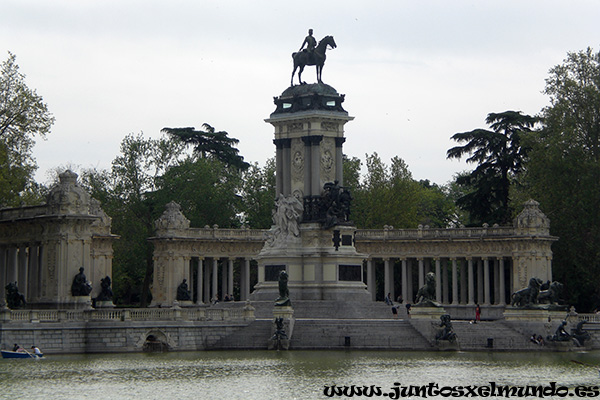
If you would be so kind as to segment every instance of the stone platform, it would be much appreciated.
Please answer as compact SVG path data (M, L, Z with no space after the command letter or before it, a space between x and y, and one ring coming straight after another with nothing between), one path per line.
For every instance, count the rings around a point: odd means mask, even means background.
M165 344L169 351L179 351L267 349L268 339L273 335L273 301L251 303L220 303L214 306L204 306L187 309L133 309L41 311L29 310L0 312L0 347L7 349L18 343L26 348L37 344L46 354L61 353L142 352L150 338ZM545 338L553 334L560 323L559 319L550 321L496 320L473 324L466 320L453 320L452 324L458 339L456 346L445 346L435 341L435 334L440 329L439 318L413 318L407 315L405 307L400 304L398 316L394 317L390 307L380 302L361 303L357 302L299 301L292 303L294 326L289 345L290 350L315 349L369 349L411 351L459 350L464 351L570 351L600 349L600 323L591 321L584 326L593 338L582 348L575 347L572 343L538 346L528 340L533 333ZM569 321L568 331L575 327L577 320Z

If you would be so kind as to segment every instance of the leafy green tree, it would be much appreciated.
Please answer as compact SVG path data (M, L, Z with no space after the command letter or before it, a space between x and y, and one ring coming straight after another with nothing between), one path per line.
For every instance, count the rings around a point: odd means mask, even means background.
M101 201L103 209L113 220L112 231L120 236L120 240L116 241L114 245L113 272L115 299L119 304L128 304L141 303L144 307L149 301L149 289L153 270L152 255L152 247L147 238L153 236L154 222L164 210L164 203L158 203L153 193L159 189L158 179L170 169L182 161L185 156L182 143L171 138L147 139L141 134L136 135L130 134L121 141L120 154L113 160L111 171L86 170L82 174L82 183L93 197Z
M353 192L354 200L352 207L352 219L359 228L374 229L380 229L387 224L398 228L415 228L420 224L435 227L443 227L448 226L454 215L454 207L442 189L438 186L415 181L406 164L400 157L394 157L389 168L376 153L366 156L367 173L364 178ZM355 157L348 165L348 170L357 172L361 164Z
M32 155L32 149L35 143L34 139L35 135L43 138L49 133L54 120L41 96L27 86L25 82L25 75L19 72L19 67L16 62L16 56L10 53L8 59L1 64L0 81L0 206L17 206L21 203L36 202L40 199L35 194L38 188L33 179L33 174L38 167Z
M524 181L529 194L539 202L542 209L551 220L551 233L560 238L553 246L553 266L554 278L566 284L567 300L581 311L589 311L600 306L600 220L600 122L600 54L589 48L583 51L569 53L563 63L552 68L546 81L545 93L550 96L551 105L543 110L543 126L540 132L528 137L528 142L532 147Z
M257 164L253 164L248 170L244 172L242 183L242 193L243 221L248 227L256 229L269 229L273 223L272 218L272 212L275 206L274 201L276 196L275 169L275 158L270 158L262 169Z
M467 210L471 216L473 224L490 223L497 223L506 224L511 222L513 212L510 202L510 189L512 181L523 169L527 156L528 148L522 145L521 140L523 135L534 127L538 119L515 111L506 111L502 113L489 113L485 121L492 130L478 129L453 135L452 139L460 143L467 143L462 146L457 146L448 150L447 158L461 158L468 155L467 162L477 164L476 168L470 174L460 175L457 179L457 183L470 190L457 200L457 205Z
M239 155L239 151L235 147L239 141L238 139L230 138L227 132L223 131L216 131L211 125L204 123L201 127L205 130L196 131L194 127L178 128L171 128L165 127L161 131L180 139L183 143L193 146L194 153L198 158L214 157L227 165L231 165L241 170L245 170L249 168L250 164L244 161L243 157Z

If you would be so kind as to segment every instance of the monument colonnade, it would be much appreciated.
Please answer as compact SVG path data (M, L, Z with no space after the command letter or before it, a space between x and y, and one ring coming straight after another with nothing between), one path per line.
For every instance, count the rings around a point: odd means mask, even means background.
M32 307L51 308L76 306L80 300L71 295L71 284L79 269L83 267L94 288L90 296L96 297L100 290L100 279L112 275L112 242L119 238L110 232L111 220L100 207L99 202L92 198L77 184L77 175L69 170L59 175L59 182L51 189L45 205L0 209L0 307L6 306L6 285L16 283L19 292Z
M527 285L531 277L552 281L551 266L552 257L551 244L557 239L549 235L549 222L535 201L529 201L510 227L488 226L477 228L434 229L423 227L416 229L395 229L388 227L382 230L355 230L355 247L365 258L362 280L374 301L389 293L394 297L400 294L406 302L412 302L417 291L423 285L428 271L436 274L436 298L440 303L450 305L504 305L509 302L511 293ZM193 289L197 303L208 303L219 291L219 278L221 295L234 293L234 264L238 266L239 300L246 300L252 291L250 278L255 259L265 243L265 230L207 228L192 228L176 203L172 202L158 221L156 236L150 239L155 245L154 259L155 263L153 294L153 305L170 306L175 298L177 286L185 279L194 282ZM376 271L383 268L383 288L376 286ZM258 275L258 281L277 279Z

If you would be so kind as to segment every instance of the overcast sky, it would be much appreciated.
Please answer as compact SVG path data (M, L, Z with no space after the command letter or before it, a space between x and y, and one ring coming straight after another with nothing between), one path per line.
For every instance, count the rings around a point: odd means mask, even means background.
M273 128L263 121L276 109L272 100L289 86L292 68L291 53L298 50L310 27L318 40L327 35L334 35L338 48L328 51L322 80L347 96L343 107L356 119L346 125L345 155L363 157L376 151L386 163L395 155L405 160L415 179L427 179L443 185L457 172L473 168L458 160L446 160L446 151L455 144L450 135L482 127L487 113L517 110L534 116L549 102L542 92L550 68L564 61L567 52L600 46L600 2L596 0L408 1L290 1L80 0L0 0L0 61L8 59L8 50L17 56L17 61L29 87L43 97L57 121L46 141L38 140L33 152L40 167L36 179L47 182L47 171L62 165L109 168L125 135L142 132L149 137L159 137L162 127L200 127L204 121L240 140L239 149L247 161L263 164L266 159L274 156ZM314 67L307 67L302 77L309 83L316 81Z

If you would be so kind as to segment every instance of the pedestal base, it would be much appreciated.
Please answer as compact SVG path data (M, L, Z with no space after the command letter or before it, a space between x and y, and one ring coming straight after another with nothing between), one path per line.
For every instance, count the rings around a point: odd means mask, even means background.
M113 302L111 301L96 301L95 304L95 308L115 308L115 306Z
M548 310L538 309L531 309L509 308L504 309L504 317L506 321L526 321L545 322L549 321L549 317L551 318L550 312ZM565 318L564 317L564 313L560 314Z
M413 306L410 310L410 317L414 319L427 319L439 321L441 316L446 314L446 310L442 307L423 307Z

